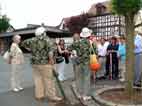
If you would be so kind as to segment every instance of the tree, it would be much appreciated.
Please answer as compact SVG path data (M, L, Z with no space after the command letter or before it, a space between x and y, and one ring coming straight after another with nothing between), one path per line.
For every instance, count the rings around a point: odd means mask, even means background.
M4 15L0 17L0 33L3 32L4 32L8 29L10 25L9 22L9 17L8 19L6 15Z
M133 54L134 50L134 31L135 27L134 20L135 15L136 15L142 6L141 3L142 3L141 0L111 0L112 6L112 8L113 12L119 15L121 15L125 16L126 32L126 49L127 53L126 58L126 84L125 89L126 91L129 95L130 96L134 93L133 90L133 83L134 67L134 52Z
M67 24L67 26L72 33L76 32L79 33L80 33L82 28L87 26L89 21L88 22L88 17L89 15L85 13L82 14L77 16L72 16Z

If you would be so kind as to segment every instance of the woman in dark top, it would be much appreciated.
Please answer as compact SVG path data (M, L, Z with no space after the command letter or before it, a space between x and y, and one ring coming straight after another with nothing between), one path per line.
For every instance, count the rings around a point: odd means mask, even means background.
M110 44L107 49L107 53L106 66L106 77L108 78L115 79L113 80L118 79L119 70L118 69L118 55L117 51L118 53L119 43L118 45L117 40L114 36L113 38L112 36Z
M58 63L57 64L57 71L59 74L58 78L59 78L60 81L62 81L66 80L65 73L65 62L66 64L69 63L69 55L68 57L69 53L67 49L66 51L65 44L65 43L63 39L62 38L59 42L59 44L57 44L57 56L61 56L63 59L64 60Z

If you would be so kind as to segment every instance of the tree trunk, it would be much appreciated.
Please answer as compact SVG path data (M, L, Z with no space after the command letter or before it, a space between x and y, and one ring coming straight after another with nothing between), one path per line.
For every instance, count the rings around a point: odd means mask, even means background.
M130 97L134 94L133 87L134 71L134 15L127 15L126 17L125 15L126 30L126 52L127 50L126 57L126 84L125 88L126 92Z

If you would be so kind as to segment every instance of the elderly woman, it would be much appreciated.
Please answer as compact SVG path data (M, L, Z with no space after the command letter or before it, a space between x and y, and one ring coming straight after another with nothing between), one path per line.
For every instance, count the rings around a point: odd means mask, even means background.
M9 62L11 65L11 87L14 92L19 92L17 91L23 90L21 83L22 81L21 82L22 69L22 65L24 61L24 59L22 51L19 47L19 43L21 42L21 37L19 35L15 35L13 38L13 42L10 48L10 57Z

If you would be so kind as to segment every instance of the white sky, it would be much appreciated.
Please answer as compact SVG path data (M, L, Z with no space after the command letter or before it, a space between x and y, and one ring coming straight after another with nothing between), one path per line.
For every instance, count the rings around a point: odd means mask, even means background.
M54 26L58 25L61 21L63 17L69 17L75 15L77 15L83 12L85 12L90 8L92 4L99 2L105 1L107 0L0 0L0 2L2 9L2 14L6 14L11 20L11 24L16 28L20 28L24 27L28 24L40 24L43 22L46 24L44 25Z

